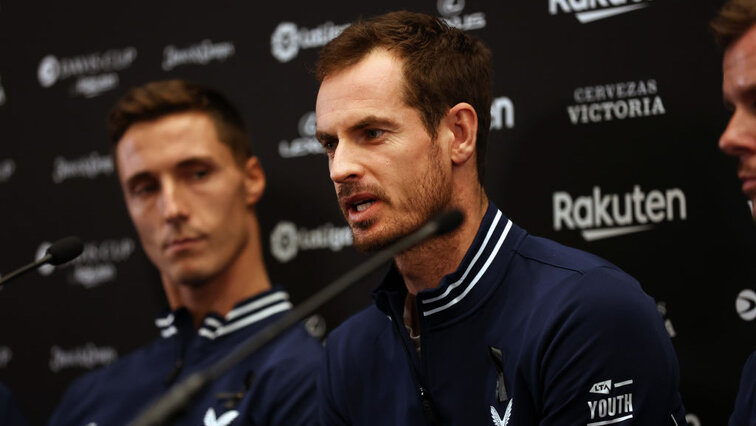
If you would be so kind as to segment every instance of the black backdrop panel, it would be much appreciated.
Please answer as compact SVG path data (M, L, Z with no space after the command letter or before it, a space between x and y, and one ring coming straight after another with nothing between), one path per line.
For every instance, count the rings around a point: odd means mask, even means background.
M258 209L266 260L273 280L288 287L296 304L367 257L351 248L351 236L338 209L322 151L314 138L314 106L318 87L312 72L319 48L355 18L408 7L401 1L361 4L343 1L310 3L274 2L264 7L236 2L75 2L0 2L0 219L4 227L0 274L32 261L52 240L74 233L85 241L85 255L71 264L30 273L0 291L0 379L13 390L32 424L43 424L71 379L120 357L154 337L153 314L166 305L157 274L147 260L126 213L110 158L104 118L110 106L128 87L151 80L178 77L200 81L222 90L242 109L269 180ZM531 232L599 254L634 275L657 302L681 364L681 389L691 425L723 425L731 411L742 365L756 346L752 300L756 299L756 233L732 163L717 151L716 142L728 119L721 105L721 55L706 26L722 2L545 0L510 2L447 0L414 2L412 9L442 16L484 40L494 52L495 82L486 182L489 196L507 215ZM369 292L381 275L378 271L318 312L319 324L329 331L370 301Z

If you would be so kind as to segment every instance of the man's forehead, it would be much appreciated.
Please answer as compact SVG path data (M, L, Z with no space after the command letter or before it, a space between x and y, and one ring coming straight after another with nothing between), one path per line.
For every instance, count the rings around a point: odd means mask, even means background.
M722 65L725 78L725 85L730 85L736 87L753 84L756 77L756 25L754 25L742 36L726 49Z
M116 160L119 171L125 177L154 169L169 168L193 158L213 158L218 157L221 161L226 160L233 161L233 155L228 147L218 140L214 127L210 119L203 114L187 114L169 116L153 121L135 123L126 131L116 147Z
M390 118L391 112L406 106L403 97L403 75L401 71L401 63L392 55L386 52L380 51L370 54L360 62L325 79L321 85L316 102L317 126L319 130L336 125L351 126L370 117L377 117Z

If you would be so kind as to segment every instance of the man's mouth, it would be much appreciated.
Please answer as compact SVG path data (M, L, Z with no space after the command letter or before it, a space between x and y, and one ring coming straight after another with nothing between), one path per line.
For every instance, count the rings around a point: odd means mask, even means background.
M171 239L164 243L163 248L167 250L179 250L186 249L190 247L194 244L202 240L202 237L184 237Z
M365 201L354 204L352 206L357 212L361 212L367 209L375 203L375 200L365 200Z

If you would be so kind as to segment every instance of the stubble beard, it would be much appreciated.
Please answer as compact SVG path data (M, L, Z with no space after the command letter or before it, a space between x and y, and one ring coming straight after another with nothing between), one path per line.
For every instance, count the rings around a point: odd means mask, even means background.
M353 244L356 249L365 252L374 252L384 248L419 228L450 205L452 192L451 176L441 168L441 151L437 141L431 141L432 146L426 159L429 167L427 171L413 187L406 200L399 205L393 203L385 197L379 198L390 207L395 207L397 211L392 215L383 215L381 229L373 231L373 233L361 232L369 229L375 224L376 220L372 219L356 223L350 223L353 236ZM344 211L345 217L349 214Z

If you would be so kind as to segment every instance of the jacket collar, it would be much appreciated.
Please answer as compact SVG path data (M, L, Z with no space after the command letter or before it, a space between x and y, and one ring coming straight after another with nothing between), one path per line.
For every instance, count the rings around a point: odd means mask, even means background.
M214 313L207 314L197 332L200 337L212 340L252 325L281 312L290 310L292 306L289 300L289 294L282 290L275 288L238 302L224 317ZM163 338L169 338L187 327L191 328L191 316L186 308L180 308L174 311L168 312L154 320Z
M514 249L526 233L505 216L493 203L489 202L488 208L480 224L477 234L456 271L443 277L437 287L421 291L417 296L418 312L422 321L430 325L443 323L457 318L472 311L485 301L500 281L497 277L503 277ZM406 291L405 283L396 267L393 263L390 270L374 293L377 306L384 312L390 315L402 312Z

